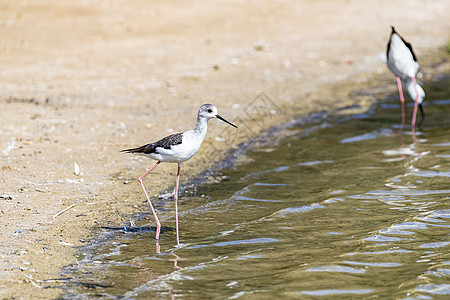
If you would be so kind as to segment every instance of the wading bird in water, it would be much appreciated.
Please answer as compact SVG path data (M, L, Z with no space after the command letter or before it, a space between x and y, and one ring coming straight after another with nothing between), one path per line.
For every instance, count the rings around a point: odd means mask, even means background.
M217 118L236 128L238 127L226 120L219 115L215 106L211 104L204 104L199 108L196 127L192 130L187 131L170 135L156 142L144 145L136 148L127 149L120 151L123 152L146 156L158 161L138 179L139 183L143 190L156 222L157 231L156 232L156 239L159 240L161 225L143 183L143 179L147 175L162 162L173 163L178 163L178 168L174 196L176 220L176 235L178 248L180 247L178 225L178 212L177 205L179 180L180 176L181 164L191 158L199 149L205 137L207 131L208 121L212 118Z
M405 86L408 93L415 102L412 120L412 130L415 131L415 126L417 111L419 107L422 117L419 127L426 117L422 105L425 95L424 91L420 85L416 81L416 75L419 70L419 64L415 54L410 43L406 42L395 30L393 26L391 26L392 29L389 41L387 47L387 66L397 78L397 85L401 103L402 124L405 124L405 108L402 87L402 81Z

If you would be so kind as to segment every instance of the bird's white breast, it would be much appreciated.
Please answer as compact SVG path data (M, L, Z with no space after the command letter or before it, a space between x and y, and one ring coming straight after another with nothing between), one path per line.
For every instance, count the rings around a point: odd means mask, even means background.
M199 149L203 141L204 137L201 132L194 132L194 130L189 130L182 134L182 144L173 145L170 149L166 149L161 147L156 148L158 153L153 154L152 158L166 162L180 163L185 161L191 158Z

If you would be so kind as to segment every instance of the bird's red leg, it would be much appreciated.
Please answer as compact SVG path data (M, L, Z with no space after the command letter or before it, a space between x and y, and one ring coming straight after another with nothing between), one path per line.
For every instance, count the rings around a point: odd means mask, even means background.
M178 168L177 175L175 191L174 198L175 207L176 219L176 232L177 244L179 248L180 246L179 240L178 221L178 211L177 206L178 194L179 180L180 176L181 164L178 164Z
M144 177L147 175L161 163L161 161L159 161L154 165L138 179L139 183L143 190L155 219L157 227L156 237L157 241L159 238L161 227L161 225L154 209L148 195L146 190L142 182Z
M405 102L403 95L401 80L401 79L398 75L397 77L397 82L398 90L400 98L401 104L401 109L402 125L406 124L405 123L405 106L404 102Z
M416 118L418 107L419 94L417 88L416 78L414 77L413 76L414 87L416 92L416 96L414 108L412 120L412 131L415 132L415 126Z

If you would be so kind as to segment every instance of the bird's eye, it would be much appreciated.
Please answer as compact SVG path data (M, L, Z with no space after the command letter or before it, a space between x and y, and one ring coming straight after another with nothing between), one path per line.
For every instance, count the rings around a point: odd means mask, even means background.
M208 109L207 111L208 113L212 113L212 109Z

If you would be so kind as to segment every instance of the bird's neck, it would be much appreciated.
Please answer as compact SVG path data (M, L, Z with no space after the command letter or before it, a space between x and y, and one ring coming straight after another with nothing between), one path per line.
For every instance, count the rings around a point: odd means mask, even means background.
M207 129L208 121L208 119L204 118L198 118L196 123L196 127L195 127L194 131L199 132L206 133Z

